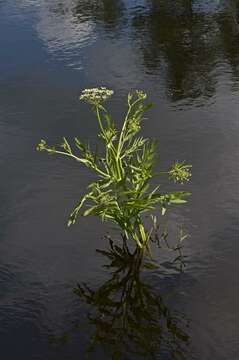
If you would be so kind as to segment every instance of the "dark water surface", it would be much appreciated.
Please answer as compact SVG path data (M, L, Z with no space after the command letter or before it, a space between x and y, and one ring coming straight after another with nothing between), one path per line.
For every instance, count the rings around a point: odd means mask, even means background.
M94 249L108 245L102 238L107 228L95 219L80 219L75 227L66 229L67 216L91 179L88 171L67 160L48 157L33 150L40 139L45 138L54 143L64 136L72 139L76 134L86 141L96 141L96 122L87 107L77 102L80 91L86 87L105 85L116 92L111 107L116 118L121 116L127 90L134 88L144 89L155 104L143 128L145 134L159 140L163 167L176 159L184 159L193 164L193 178L188 188L193 194L188 206L175 209L170 216L175 223L183 224L192 235L185 248L188 264L184 274L173 273L163 277L160 270L146 273L147 282L151 284L156 292L163 293L171 310L176 312L180 322L187 323L189 340L184 353L186 359L238 360L239 354L239 127L239 2L231 0L91 0L0 0L0 186L0 342L1 360L25 359L57 360L66 359L82 359L94 326L85 325L62 346L49 344L49 336L63 334L76 319L84 322L89 308L71 291L79 281L98 289L110 276L102 267L105 260ZM165 360L174 358L168 344L157 351L155 358ZM91 359L111 358L99 346ZM139 359L139 355L131 355L128 359Z

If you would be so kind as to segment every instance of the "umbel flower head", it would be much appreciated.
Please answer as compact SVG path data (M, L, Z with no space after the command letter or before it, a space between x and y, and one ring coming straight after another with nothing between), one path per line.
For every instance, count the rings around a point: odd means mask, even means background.
M105 87L98 87L100 88L95 88L87 89L83 90L81 95L79 99L88 103L96 106L100 105L113 95L114 92L113 91L108 89Z
M190 171L192 166L190 165L188 165L183 162L175 162L170 171L169 172L169 176L174 182L178 182L183 184L185 181L189 181L191 176L191 172Z

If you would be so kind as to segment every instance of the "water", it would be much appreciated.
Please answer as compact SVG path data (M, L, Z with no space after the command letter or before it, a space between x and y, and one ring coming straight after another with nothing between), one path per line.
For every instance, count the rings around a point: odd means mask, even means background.
M172 212L171 219L187 228L192 238L186 242L187 266L185 273L180 275L175 272L162 276L161 270L155 270L145 275L154 292L162 295L173 314L178 314L177 325L186 327L188 343L184 352L186 359L238 360L239 344L238 336L239 316L238 307L239 293L238 266L239 194L238 96L239 82L239 6L237 1L169 0L114 0L89 1L29 0L1 0L0 5L0 154L1 177L0 230L0 345L4 360L21 359L79 359L87 347L94 328L87 323L86 315L91 309L72 292L77 283L86 282L91 288L99 289L111 276L103 266L105 258L95 253L95 248L106 248L107 242L102 238L107 228L96 219L80 219L75 227L66 229L67 216L91 179L87 170L80 168L73 162L37 153L34 148L42 137L55 144L63 136L70 138L78 135L87 141L96 141L96 123L87 107L79 103L78 97L82 88L105 84L116 91L111 108L116 118L120 117L126 94L130 88L143 88L155 105L143 127L144 134L159 139L162 168L177 158L193 164L193 178L188 188L193 194L188 206L179 208ZM63 345L50 344L49 338L66 333L76 321L84 321L84 327L75 331ZM156 351L156 358L171 359L170 344ZM92 359L109 358L99 345ZM130 359L139 358L133 354Z

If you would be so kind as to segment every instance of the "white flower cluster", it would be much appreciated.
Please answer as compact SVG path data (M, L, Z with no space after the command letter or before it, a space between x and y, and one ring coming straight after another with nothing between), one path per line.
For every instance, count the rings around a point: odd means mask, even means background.
M112 96L114 92L113 91L108 89L105 87L101 87L99 88L95 88L87 89L83 90L81 96L80 95L80 100L81 100L94 105L100 105L110 97Z
M147 94L144 92L140 90L136 90L136 93L137 97L143 100L145 100L147 98Z

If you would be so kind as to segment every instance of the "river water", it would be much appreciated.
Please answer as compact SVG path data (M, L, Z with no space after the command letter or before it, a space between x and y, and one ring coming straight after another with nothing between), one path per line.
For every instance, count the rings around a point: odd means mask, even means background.
M193 179L185 188L193 193L188 204L171 211L172 222L185 226L191 237L185 242L186 268L183 274L172 271L164 274L160 269L147 272L146 279L162 297L183 327L188 339L184 350L177 354L170 352L170 343L158 348L154 354L157 359L169 360L179 358L205 360L237 360L239 355L239 237L239 96L239 3L235 0L86 0L0 0L0 185L0 341L1 355L4 360L23 359L59 360L82 359L97 325L90 324L86 317L92 309L73 292L77 283L85 283L96 290L111 276L103 266L105 259L94 249L108 247L104 237L108 226L93 218L79 219L74 227L66 228L67 216L92 178L88 171L71 161L38 153L34 150L41 137L55 144L64 136L70 139L77 135L87 142L96 142L97 123L88 107L78 101L81 89L103 85L115 90L114 98L109 105L119 124L123 112L127 93L131 88L144 89L154 105L143 125L144 135L158 139L162 169L175 160L185 160L193 165ZM103 350L102 339L98 339L99 344L90 359L127 359ZM66 341L52 345L51 338L63 334ZM69 335L69 330L76 321L84 324ZM141 359L139 355L131 353L128 359ZM154 257L160 261L160 252L155 251Z

